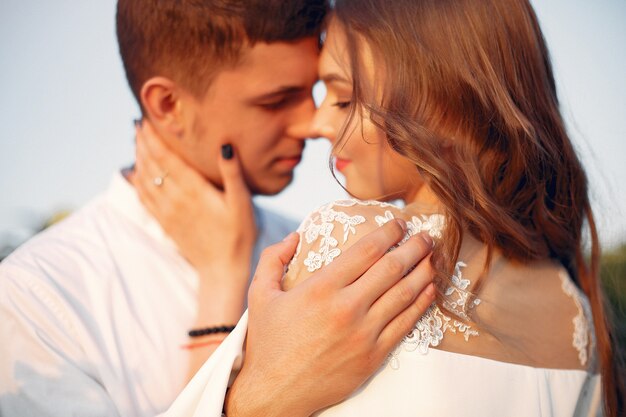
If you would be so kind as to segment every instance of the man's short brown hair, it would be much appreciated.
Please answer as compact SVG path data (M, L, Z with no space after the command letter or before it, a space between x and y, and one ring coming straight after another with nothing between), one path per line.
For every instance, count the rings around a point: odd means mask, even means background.
M220 69L237 62L244 45L252 46L258 42L295 41L304 38L319 35L323 19L328 9L327 0L119 0L117 5L116 24L119 47L127 78L132 91L141 106L140 93L142 86L149 78L159 75L167 77L179 83L196 96L202 96L209 87L213 74Z

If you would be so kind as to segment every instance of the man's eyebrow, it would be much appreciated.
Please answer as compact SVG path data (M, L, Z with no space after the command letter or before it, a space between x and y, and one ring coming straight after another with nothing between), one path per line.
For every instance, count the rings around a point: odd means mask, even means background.
M266 93L253 97L248 101L253 102L260 102L269 100L284 96L298 94L304 91L306 87L300 86L282 86L273 91Z
M351 84L351 83L348 79L343 76L336 73L326 73L328 74L323 74L320 78L320 80L326 84L335 83Z

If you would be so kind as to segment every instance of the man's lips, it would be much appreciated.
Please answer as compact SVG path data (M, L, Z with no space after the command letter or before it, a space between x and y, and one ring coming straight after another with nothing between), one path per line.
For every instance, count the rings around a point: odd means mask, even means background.
M344 159L337 157L335 157L335 166L338 171L342 172L351 162L350 160Z

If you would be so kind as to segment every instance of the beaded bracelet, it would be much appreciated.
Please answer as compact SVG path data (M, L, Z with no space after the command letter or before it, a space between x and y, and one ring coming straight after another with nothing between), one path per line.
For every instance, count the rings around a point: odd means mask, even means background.
M224 326L218 326L199 329L193 329L188 332L188 337L198 337L212 334L223 333L229 333L233 331L235 327L234 325L230 326Z

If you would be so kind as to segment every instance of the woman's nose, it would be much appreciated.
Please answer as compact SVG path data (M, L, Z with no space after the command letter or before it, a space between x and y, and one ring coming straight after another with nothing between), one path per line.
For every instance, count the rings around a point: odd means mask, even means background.
M310 133L312 138L323 138L327 139L331 142L334 142L336 139L336 131L330 122L324 106L317 109L309 127Z

